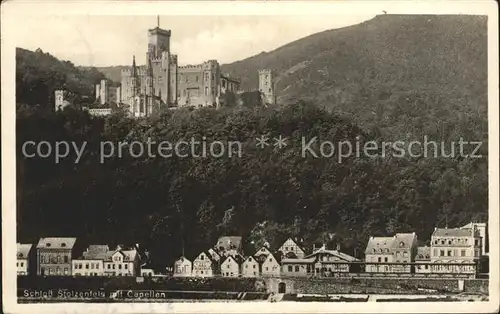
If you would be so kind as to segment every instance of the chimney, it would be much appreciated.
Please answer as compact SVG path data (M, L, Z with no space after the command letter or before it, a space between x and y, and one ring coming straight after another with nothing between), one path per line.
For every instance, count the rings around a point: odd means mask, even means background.
M336 248L337 251L340 251L340 243L337 243Z

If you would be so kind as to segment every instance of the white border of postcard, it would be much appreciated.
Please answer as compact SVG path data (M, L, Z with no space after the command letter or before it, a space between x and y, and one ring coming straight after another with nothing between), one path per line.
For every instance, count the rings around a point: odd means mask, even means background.
M498 312L500 290L499 281L499 158L498 35L498 4L494 1L401 1L397 2L359 1L228 1L179 2L167 1L162 2L142 1L29 1L18 0L1 2L1 30L2 126L2 195L3 311L9 313L27 312L34 313L51 313L62 312L69 313L106 312L111 313L170 312L185 313L192 312L215 313L229 312L240 313L308 313L338 313L342 312L365 313L416 313L463 313ZM23 22L23 15L50 15L56 13L60 15L156 15L160 12L165 15L318 15L383 14L383 10L390 14L447 14L488 15L488 46L489 148L489 224L490 248L490 281L488 302L440 302L424 303L420 302L388 303L367 302L357 303L285 302L270 303L266 302L244 303L221 302L179 303L109 303L105 304L83 303L17 304L15 261L16 242L15 151L15 64L16 26Z

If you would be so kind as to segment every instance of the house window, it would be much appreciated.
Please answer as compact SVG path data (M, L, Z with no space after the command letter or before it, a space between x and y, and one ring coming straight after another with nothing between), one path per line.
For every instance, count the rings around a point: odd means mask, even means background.
M203 274L203 271L200 271L201 274Z
M466 256L466 251L465 250L461 250L461 256L464 257Z
M378 257L378 262L381 262L381 257Z
M124 264L124 269L128 269L128 264Z
M86 263L85 268L88 269L89 269L89 265L90 264Z
M69 256L64 256L64 263L68 263L68 259L69 261L68 257Z
M266 271L268 271L268 267L266 267Z
M196 82L200 81L199 80L199 76L196 76Z
M248 268L248 265L245 265L245 268Z
M447 256L452 256L452 251L450 250L447 251Z
M440 250L440 256L445 256L445 254L444 250Z
M200 260L204 260L204 255L201 255L200 258Z
M109 264L107 264L107 269L111 269L111 265Z
M116 265L114 263L112 268L115 269L116 269Z
M297 264L295 267L295 272L299 272L299 267Z
M255 263L253 266L253 269L257 268L256 267Z
M91 263L91 269L94 269L94 263Z
M384 260L386 262L388 262L388 257L385 257Z
M122 265L120 263L118 266L119 271L120 270L122 269Z

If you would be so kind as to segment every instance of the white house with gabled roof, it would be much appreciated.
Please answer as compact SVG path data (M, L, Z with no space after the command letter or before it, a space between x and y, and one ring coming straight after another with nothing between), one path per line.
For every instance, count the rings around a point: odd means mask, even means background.
M187 277L192 276L192 263L190 260L183 256L181 256L175 261L174 265L174 269L173 276L180 277Z
M255 277L259 276L260 272L260 264L254 257L250 256L245 259L245 260L242 265L241 268L242 277Z
M277 250L282 252L283 256L283 257L290 258L304 258L305 254L304 250L293 240L290 238L283 243L283 245Z

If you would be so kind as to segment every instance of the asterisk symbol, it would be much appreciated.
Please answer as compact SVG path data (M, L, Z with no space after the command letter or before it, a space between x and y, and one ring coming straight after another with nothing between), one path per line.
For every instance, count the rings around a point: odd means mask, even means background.
M260 137L256 138L257 143L256 146L262 148L266 147L264 146L269 146L269 143L267 141L269 140L267 136L261 135Z
M277 138L274 138L275 141L274 146L278 147L279 148L286 147L287 145L286 140L287 142L287 138L283 138L281 135Z

